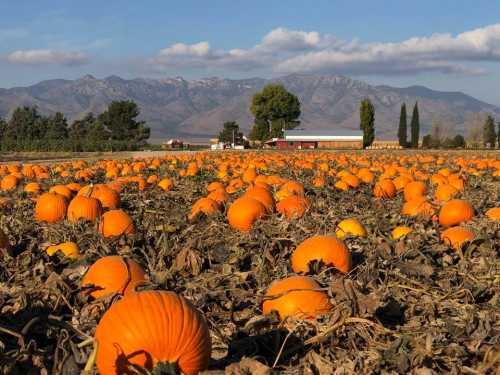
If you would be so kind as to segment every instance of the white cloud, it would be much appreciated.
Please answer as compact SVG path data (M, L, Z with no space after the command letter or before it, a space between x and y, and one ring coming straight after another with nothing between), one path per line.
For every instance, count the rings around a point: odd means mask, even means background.
M240 70L266 69L280 73L307 72L328 72L348 74L381 74L385 75L414 74L424 72L434 72L462 74L477 74L485 71L471 65L477 62L500 61L500 23L454 35L450 34L435 34L425 37L414 37L401 42L385 43L363 43L357 40L346 41L314 31L307 32L277 28L265 35L259 43L249 49L237 48L229 50L213 50L207 41L189 45L178 43L160 51L159 56L152 61L155 67L162 68L204 67L208 69L220 68Z
M24 64L35 65L46 64L69 65L81 65L87 63L88 59L87 55L82 52L76 51L57 51L49 49L35 49L31 50L20 50L10 53L7 57L8 61L13 64Z

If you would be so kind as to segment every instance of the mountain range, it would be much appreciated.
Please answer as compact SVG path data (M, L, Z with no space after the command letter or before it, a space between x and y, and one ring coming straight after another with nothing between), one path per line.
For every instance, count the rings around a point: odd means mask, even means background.
M359 103L365 97L370 98L376 109L376 136L382 139L396 139L401 104L406 101L409 123L413 104L418 100L422 134L428 132L433 121L440 120L453 125L455 132L465 133L467 114L479 112L500 115L500 107L483 102L461 92L445 92L432 90L421 86L399 88L382 85L377 86L343 76L331 75L295 74L271 80L258 78L236 80L232 79L210 78L189 81L182 78L150 79L140 78L128 80L115 76L99 79L90 75L74 80L59 79L43 81L32 86L0 89L0 117L8 118L17 106L36 105L42 114L50 114L58 111L65 114L70 121L83 117L88 112L101 113L112 100L134 100L141 108L141 117L151 127L153 139L172 137L207 138L216 135L225 121L237 121L246 133L252 127L252 118L249 108L252 95L271 82L280 82L300 99L302 112L300 127L308 129L334 129L353 130L359 128Z

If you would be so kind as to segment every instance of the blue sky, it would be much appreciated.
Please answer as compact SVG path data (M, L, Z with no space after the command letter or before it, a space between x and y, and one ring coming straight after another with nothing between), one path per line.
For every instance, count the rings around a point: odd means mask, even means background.
M91 0L82 1L66 0L10 0L0 2L0 88L31 84L45 79L62 78L74 79L87 74L103 77L115 74L125 78L181 76L191 78L214 76L233 78L278 76L291 73L333 73L346 75L373 83L383 83L397 86L424 85L435 89L464 92L500 106L500 1L441 0L412 2L399 0L334 1L318 0L303 1L287 0L247 1L233 0L229 1Z

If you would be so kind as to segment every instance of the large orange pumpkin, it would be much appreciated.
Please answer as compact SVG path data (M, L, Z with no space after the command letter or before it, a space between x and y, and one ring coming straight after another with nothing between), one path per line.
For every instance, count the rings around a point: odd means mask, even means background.
M145 282L145 272L138 263L131 259L124 258L120 256L107 256L97 260L88 270L82 280L82 287L87 288L87 292L94 298L98 298L106 296L112 293L117 293L125 295L134 292L136 287Z
M125 212L121 210L111 210L102 214L101 221L99 227L99 232L105 237L110 237L119 236L123 234L135 234L135 227L133 222L129 215Z
M64 196L68 201L71 200L73 193L66 185L54 185L56 186L52 186L49 190L49 192L54 192Z
M318 235L307 239L298 246L291 256L291 262L292 270L297 273L309 272L309 265L311 261L319 261L328 266L333 266L345 274L350 271L352 262L350 252L341 240L332 236L324 236Z
M63 220L66 216L67 209L68 205L65 197L59 194L52 192L54 193L45 193L39 196L36 202L35 209L35 217L36 221L41 222L47 222L51 223Z
M332 308L327 294L320 290L320 287L315 280L310 277L304 276L292 276L287 278L274 282L266 292L262 308L264 314L269 314L272 310L277 311L281 320L291 316L301 319L311 319L315 317L329 312Z
M444 226L451 226L455 225L471 220L474 214L472 206L465 200L454 199L445 203L442 207L439 214L439 223Z
M14 175L10 174L2 178L0 182L0 186L1 190L8 191L14 190L17 186L19 181L19 178Z
M435 192L434 198L438 201L447 201L451 199L457 195L459 191L452 185L448 184L439 184Z
M102 214L102 209L100 201L94 198L79 195L72 199L68 207L67 216L69 221L74 222L81 220L95 221Z
M103 316L96 329L95 338L98 344L96 360L97 369L101 375L130 374L130 365L134 364L145 368L153 373L159 373L171 374L180 372L187 375L195 375L207 368L211 353L211 341L208 326L204 317L191 303L173 292L165 291L142 291L126 297L112 305Z
M253 198L245 197L241 197L232 203L228 210L227 215L229 224L234 228L244 232L250 231L255 221L265 216L266 212L265 206L259 201Z

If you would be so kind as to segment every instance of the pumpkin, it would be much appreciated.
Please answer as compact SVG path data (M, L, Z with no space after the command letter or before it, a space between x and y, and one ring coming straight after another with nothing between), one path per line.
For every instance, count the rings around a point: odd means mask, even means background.
M373 193L374 191L374 196L378 198L392 198L396 196L397 189L392 181L388 179L384 179L380 181L374 186Z
M493 220L499 221L500 219L500 207L495 207L486 211L485 215L490 219Z
M45 193L39 196L36 202L35 209L35 217L36 221L41 222L46 222L51 223L63 220L66 216L68 206L67 201L65 197L59 194L53 192L51 193Z
M32 194L36 194L40 192L41 188L39 183L33 182L26 184L24 188L24 192Z
M202 213L208 216L217 213L219 210L218 203L213 200L209 198L201 198L197 201L196 201L191 210L191 212L188 218L191 220L195 218L199 213Z
M357 219L353 218L348 218L350 219L345 219L340 222L337 226L336 235L339 238L343 238L348 235L356 237L366 237L367 233L365 228Z
M66 242L60 244L48 246L45 251L49 256L53 256L55 254L59 251L61 252L67 257L74 260L78 258L79 256L79 247L76 243L72 242Z
M82 188L78 193L79 196L85 196L97 199L101 204L103 208L113 209L117 209L120 205L121 201L119 193L114 190L108 186L103 184L97 184L95 185L89 185Z
M187 300L173 292L165 291L143 291L128 296L113 304L103 316L96 329L95 338L98 344L96 359L96 365L100 375L128 374L132 364L146 368L151 373L163 373L167 374L182 373L188 375L195 375L207 368L211 354L211 341L209 329L204 316Z
M219 190L211 191L207 196L207 198L209 198L213 200L219 204L219 205L222 204L226 203L229 199L229 194L224 190L226 189L221 189L223 190Z
M218 190L225 190L225 186L221 182L215 181L214 181L207 186L207 190L208 192L212 192Z
M453 185L447 184L439 184L437 188L434 196L436 201L447 201L455 197L459 192Z
M73 193L66 185L54 185L56 186L52 186L49 190L49 192L54 192L64 196L68 201L71 200Z
M81 189L81 185L77 183L73 182L74 183L69 183L65 186L67 187L73 192L77 192Z
M399 227L394 228L391 233L392 239L397 240L407 235L413 231L412 228L405 226L397 226Z
M255 199L262 203L265 206L268 213L272 213L274 210L275 204L273 196L268 190L262 187L250 186L243 196Z
M14 190L17 186L19 181L19 178L14 175L10 174L2 178L0 182L0 186L1 190L8 191Z
M159 187L165 191L169 191L172 190L173 186L173 183L171 179L169 178L163 178L158 184Z
M453 226L471 220L474 214L472 206L465 200L454 199L445 203L442 207L439 213L439 223L444 226Z
M232 227L243 232L247 232L251 230L255 221L262 218L266 215L266 208L261 202L253 198L243 196L232 203L229 208L227 214L228 221L231 226Z
M457 250L459 250L464 243L468 241L472 241L475 237L474 233L469 230L462 227L453 227L449 228L442 232L440 237L443 242L448 245Z
M345 191L349 190L349 186L345 181L341 180L338 180L334 185L338 190Z
M301 319L313 319L319 315L328 313L332 308L327 294L320 290L320 286L315 280L310 277L304 276L292 276L281 280L275 281L266 292L262 308L264 314L268 314L272 311L277 311L281 320L287 317L293 317Z
M404 188L404 197L405 201L415 200L416 199L421 198L425 195L426 191L426 186L423 182L419 181L412 181L407 184Z
M288 219L299 218L303 216L309 207L309 203L308 199L303 196L295 195L291 195L284 199L279 202L276 206L278 212L283 215Z
M307 239L298 246L291 256L291 262L292 270L297 273L304 273L309 271L309 265L311 261L319 261L328 266L333 266L345 274L350 271L352 262L350 252L341 240L332 236L324 236L318 235Z
M403 215L415 217L416 216L421 216L428 217L434 215L435 209L433 205L427 201L426 201L425 197L419 197L421 198L416 198L408 201L403 204L402 211Z
M131 259L124 258L120 256L106 256L99 259L93 264L90 267L82 279L82 288L86 289L86 294L90 294L93 298L100 298L115 293L126 295L135 292L135 288L145 282L145 272L138 263Z
M97 199L89 197L83 196L77 196L73 199L72 199L68 207L67 213L67 217L70 222L76 222L82 220L95 221L101 215L102 211L101 203Z
M106 212L102 215L101 220L99 226L99 232L105 237L110 237L119 236L123 234L127 235L135 233L135 228L134 224L132 220L128 214L122 210L111 210Z

